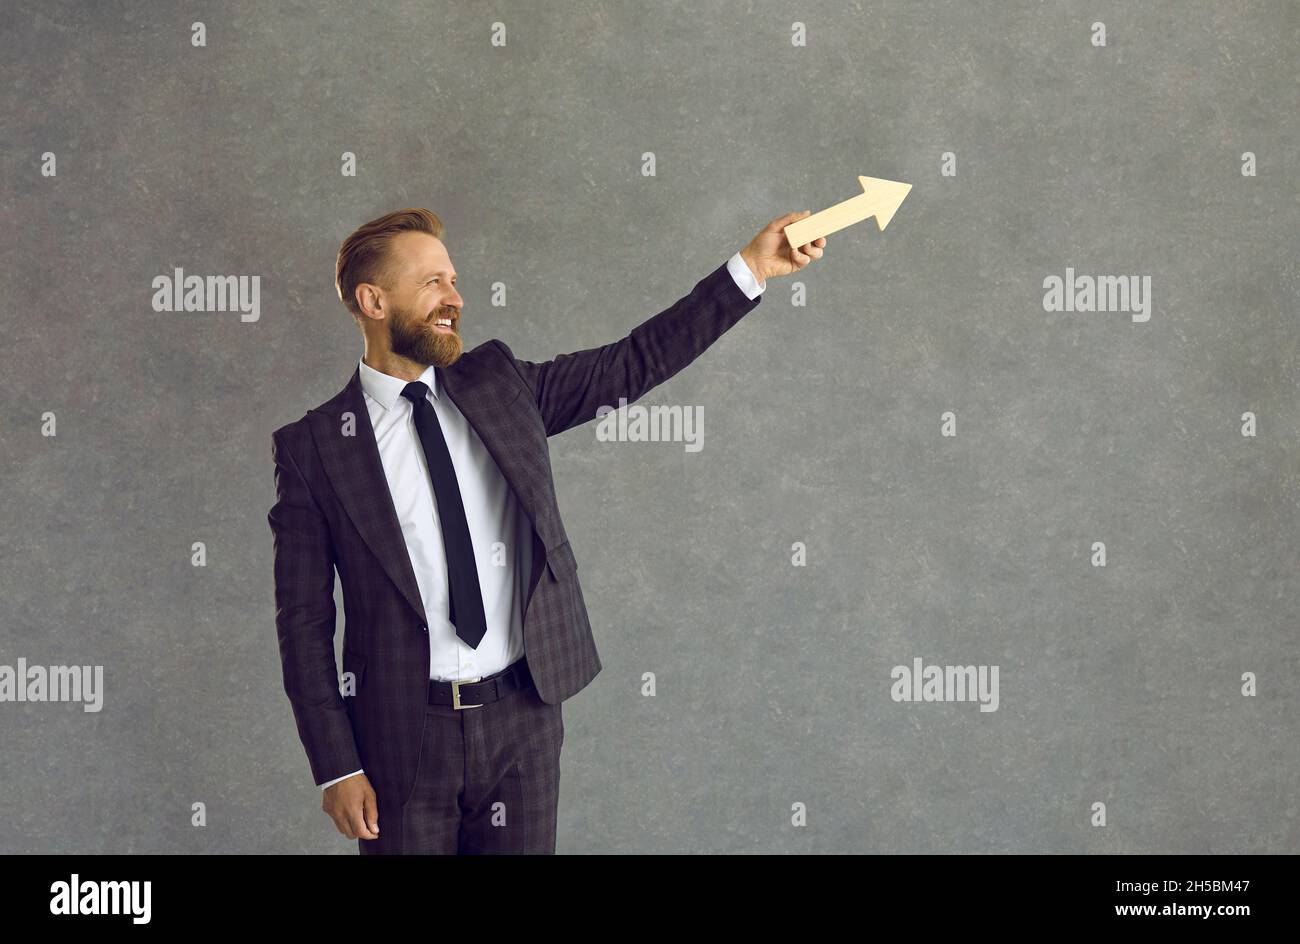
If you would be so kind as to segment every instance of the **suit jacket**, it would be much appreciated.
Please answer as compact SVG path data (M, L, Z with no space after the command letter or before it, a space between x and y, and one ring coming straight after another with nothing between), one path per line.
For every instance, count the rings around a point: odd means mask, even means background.
M339 394L271 434L277 500L267 516L273 533L276 621L284 684L315 781L320 784L363 768L384 805L404 803L414 785L426 714L430 646L422 600L397 519L362 392L359 366ZM570 543L557 504L546 438L597 418L597 407L634 401L687 366L762 299L749 299L723 265L699 281L690 293L616 342L534 363L516 358L506 344L494 338L465 353L450 367L437 369L438 382L480 437L532 523L534 555L523 619L525 655L541 699L552 705L583 689L601 669ZM342 583L345 618L341 668L355 676L355 696L342 697L335 654L334 571Z

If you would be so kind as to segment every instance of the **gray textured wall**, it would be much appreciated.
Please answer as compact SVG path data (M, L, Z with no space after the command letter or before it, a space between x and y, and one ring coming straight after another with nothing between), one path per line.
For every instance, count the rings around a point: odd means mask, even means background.
M270 432L339 390L361 354L360 335L332 292L333 255L355 225L394 208L425 205L441 215L464 296L466 348L497 335L530 360L613 341L678 298L775 216L853 197L859 173L915 185L885 234L869 222L830 237L825 257L794 278L770 281L763 303L694 364L641 402L704 406L704 450L688 454L680 443L596 443L594 422L551 440L557 484L605 671L566 706L559 852L1297 852L1298 373L1296 116L1300 4L1293 2L890 2L867 3L461 5L14 3L1 35L5 318L0 663L104 665L103 711L66 703L0 703L0 852L356 852L323 814L281 685L272 596ZM890 670L913 661L1000 666L999 707L893 701ZM260 320L228 312L155 313L151 280L179 266L193 273L261 276ZM1044 278L1088 273L1152 277L1151 316L1043 310ZM508 306L491 307L491 283L508 285ZM190 825L192 803L206 804L207 827ZM790 565L794 542L807 544L807 567ZM342 153L357 154L357 176L340 174ZM206 23L207 46L191 45L192 22ZM207 567L191 566L194 541L206 543Z

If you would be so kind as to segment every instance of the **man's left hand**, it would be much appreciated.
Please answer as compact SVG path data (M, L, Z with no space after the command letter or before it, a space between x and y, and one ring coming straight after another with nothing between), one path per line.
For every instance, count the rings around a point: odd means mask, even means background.
M741 252L741 257L760 283L764 283L768 278L789 275L802 269L814 260L822 257L826 241L825 236L796 249L791 247L783 231L785 227L810 215L810 210L792 212L770 222Z

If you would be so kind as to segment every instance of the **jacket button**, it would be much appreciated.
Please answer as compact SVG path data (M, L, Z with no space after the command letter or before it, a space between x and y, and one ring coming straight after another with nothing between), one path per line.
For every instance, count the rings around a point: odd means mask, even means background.
M421 631L428 633L427 632L427 626L422 624L420 627Z

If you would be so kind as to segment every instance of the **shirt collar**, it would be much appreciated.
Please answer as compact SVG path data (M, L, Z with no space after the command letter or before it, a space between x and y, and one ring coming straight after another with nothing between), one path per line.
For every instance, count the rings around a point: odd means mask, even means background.
M363 391L387 410L391 410L402 396L402 392L409 382L372 368L360 358L359 362L360 380ZM435 368L429 364L418 379L426 385L434 396L438 395L437 379Z

